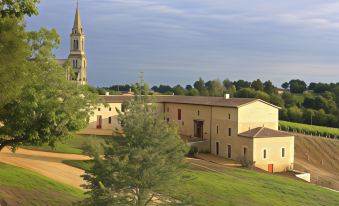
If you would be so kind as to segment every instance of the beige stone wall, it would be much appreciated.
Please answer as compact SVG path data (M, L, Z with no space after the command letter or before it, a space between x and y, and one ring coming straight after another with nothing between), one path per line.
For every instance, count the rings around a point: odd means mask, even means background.
M216 107L212 107L212 122L211 127L212 125L211 132L212 138L221 138L230 137L229 134L229 128L231 128L231 136L233 137L237 136L237 132L238 128L237 129L238 123L238 112L237 108Z
M230 159L234 160L239 161L245 158L244 153L244 147L248 148L247 149L246 156L246 160L252 161L253 159L253 139L251 138L247 138L235 136L236 137L226 137L212 138L212 148L211 146L212 152L210 153L217 155L216 148L216 143L219 142L219 156L223 157L228 158L228 145L231 145L231 157Z
M271 129L278 130L278 117L279 113L279 109L259 101L256 101L256 102L240 107L238 111L238 120L239 118L238 127L238 133L241 133L257 127L262 127L264 126Z
M211 116L211 107L209 106L196 105L182 104L166 103L164 104L165 114L165 118L169 118L169 121L174 123L178 125L178 129L180 134L187 136L194 136L194 120L200 120L204 121L203 132L204 130L203 135L204 139L209 140L210 140ZM178 120L178 109L181 109L181 120Z
M286 171L293 168L294 158L294 137L293 136L289 137L283 137L261 138L253 138L253 154L254 156L253 161L256 161L255 166L264 170L268 171L268 164L273 164L274 172L279 172ZM263 158L263 150L266 149L267 153L266 159ZM281 152L282 154L282 148L285 148L285 157L282 157Z
M97 116L100 115L102 116L102 129L105 130L115 130L115 128L120 128L120 124L118 122L118 114L116 110L117 107L120 111L121 109L121 103L108 103L106 107L103 105L97 106L99 107L95 110L93 115L91 115L87 129L96 129L97 123ZM109 117L111 117L111 124L109 124ZM99 110L100 108L100 112Z

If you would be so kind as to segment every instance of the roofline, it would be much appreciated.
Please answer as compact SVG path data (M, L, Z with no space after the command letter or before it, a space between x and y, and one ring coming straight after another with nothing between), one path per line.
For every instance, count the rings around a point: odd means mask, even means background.
M263 103L269 105L278 109L283 109L280 107L265 101L261 99L256 98L255 100L254 98L254 100L247 103L242 104L236 107L238 107L239 108L245 106L249 104L253 104L251 103L258 101Z
M278 109L282 109L282 108L270 103L263 100L257 98L253 98L252 101L250 101L246 103L235 106L222 106L220 105L204 104L198 102L196 103L190 103L174 102L166 101L156 102L159 103L167 103L178 104L195 105L209 106L222 107L235 108L239 108L253 103L258 101L268 105L274 107ZM160 97L169 97L174 95L156 95L155 98ZM115 96L125 97L125 95L109 95L111 96L106 96L106 97ZM108 103L120 103L117 101L115 102L105 102ZM99 96L105 97L105 96L106 95L101 95ZM252 98L248 98L246 99L250 99Z

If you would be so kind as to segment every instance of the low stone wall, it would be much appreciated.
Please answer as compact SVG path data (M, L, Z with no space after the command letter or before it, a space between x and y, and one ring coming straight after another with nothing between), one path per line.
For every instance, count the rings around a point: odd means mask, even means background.
M191 147L195 147L198 148L198 152L204 152L202 153L209 152L210 152L210 145L208 140L204 140L206 141L189 142L187 142L187 145Z
M294 170L293 172L294 172L296 177L303 180L307 182L311 182L311 175L310 173L306 173Z

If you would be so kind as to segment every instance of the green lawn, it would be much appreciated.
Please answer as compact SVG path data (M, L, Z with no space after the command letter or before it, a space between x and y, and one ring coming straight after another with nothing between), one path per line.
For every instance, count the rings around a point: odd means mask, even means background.
M72 205L72 203L80 200L84 198L83 191L61 183L57 182L46 177L30 171L18 167L12 166L6 164L0 163L0 201L5 200L8 205L49 205L53 206L60 205Z
M64 153L75 154L82 154L83 152L82 148L84 144L88 144L94 146L99 145L104 142L104 138L108 138L106 137L100 137L88 135L75 135L75 137L70 139L63 142L57 143L56 147L52 148L46 144L43 145L39 147L33 146L24 146L23 148L36 150L52 152ZM103 151L98 151L101 152Z
M302 206L334 206L339 204L339 194L314 185L279 176L261 173L243 169L228 169L224 175L215 173L200 171L188 171L187 173L192 176L193 179L177 187L175 191L173 191L175 195L186 194L190 194L199 206L211 205L216 206L229 206L233 205L240 206L270 206L268 205L277 206L295 205Z
M93 164L93 161L91 160L84 160L86 161L78 160L64 160L63 163L71 166L77 168L84 170L88 170Z
M191 195L198 206L204 206L208 205L217 206L268 206L284 206L288 205L309 206L333 206L338 205L339 199L339 194L315 185L280 176L263 173L259 173L251 170L231 168L226 170L223 174L193 170L187 170L187 176L190 176L189 180L172 191L173 196ZM64 163L86 170L93 164L89 161L68 161Z

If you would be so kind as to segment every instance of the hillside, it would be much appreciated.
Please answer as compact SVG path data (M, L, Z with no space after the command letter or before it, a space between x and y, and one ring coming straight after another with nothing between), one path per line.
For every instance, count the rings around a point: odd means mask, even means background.
M53 206L64 205L62 206L72 205L73 202L81 200L84 196L82 191L78 189L72 187L52 180L46 177L30 171L17 167L11 166L6 164L0 163L0 205L5 206L40 205L46 205Z
M311 182L327 187L339 190L339 140L336 140L325 138L308 136L300 134L294 134L296 138L295 139L295 169L311 173Z
M220 173L201 171L188 171L187 174L191 176L191 180L183 184L174 191L175 195L184 194L189 194L195 201L198 206L212 205L215 206L228 206L235 205L240 206L244 205L259 206L271 205L278 206L292 205L305 206L317 206L322 205L327 206L336 205L339 201L339 194L308 183L280 176L257 172L245 169L235 169L229 168Z

